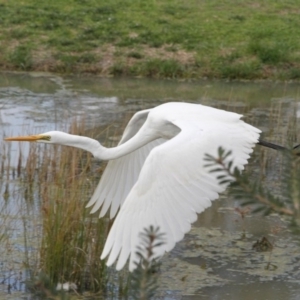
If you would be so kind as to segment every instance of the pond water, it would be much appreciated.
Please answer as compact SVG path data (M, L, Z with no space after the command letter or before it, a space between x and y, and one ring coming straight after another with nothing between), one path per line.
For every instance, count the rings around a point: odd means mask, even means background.
M121 130L125 124L125 119L135 111L171 101L182 101L200 103L245 114L246 121L262 129L266 139L285 145L290 142L294 123L290 120L300 117L299 98L299 85L295 83L254 82L229 82L215 81L182 82L163 80L127 79L113 79L73 77L63 78L49 74L20 74L2 73L0 77L0 137L1 161L9 146L10 158L10 166L17 167L20 147L17 143L2 143L3 137L24 134L32 134L55 130L68 130L73 119L84 118L87 127L99 126L99 130L108 126L114 126ZM165 255L162 261L157 298L162 299L293 299L300 299L300 250L298 238L289 231L287 220L276 215L266 217L250 214L243 218L235 210L241 204L224 193L211 207L201 214L191 230L172 252ZM40 224L28 224L27 228L19 224L28 222L26 218L21 218L6 230L12 238L10 244L1 245L0 270L0 299L31 298L24 290L24 273L18 275L21 279L16 280L16 274L9 276L16 263L22 265L22 252L35 251L37 244L34 235L29 241L25 241L23 228L29 229ZM262 178L276 193L280 193L280 155L274 151L256 147L248 169L256 179ZM2 176L0 187L1 225L9 218L17 218L14 213L15 204L6 202L5 194L7 187L14 184L13 180ZM257 252L252 249L253 244L265 236L273 245L273 251ZM22 156L28 155L29 147L25 142L22 146ZM27 216L38 213L24 206ZM116 140L116 136L107 138Z

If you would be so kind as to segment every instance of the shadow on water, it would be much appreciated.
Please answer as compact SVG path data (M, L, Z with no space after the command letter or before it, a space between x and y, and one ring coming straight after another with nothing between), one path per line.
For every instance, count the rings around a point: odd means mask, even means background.
M289 133L291 127L292 117L299 117L299 85L267 82L250 83L201 81L197 82L189 82L91 78L60 78L52 75L38 74L0 74L0 159L7 168L17 170L21 150L22 156L21 169L27 167L25 163L30 151L29 145L8 144L2 142L4 136L22 134L39 133L51 130L69 130L72 123L83 120L87 129L84 134L89 135L89 129L96 128L96 138L109 145L117 142L124 127L125 122L133 112L169 101L182 101L195 102L243 113L248 122L262 129L266 138L284 145L295 142ZM250 214L243 218L238 214L236 208L241 204L225 194L201 215L192 229L171 253L166 254L162 261L161 272L159 280L158 298L167 299L299 299L300 289L299 282L300 253L298 239L290 233L286 220L275 215L264 217ZM38 268L38 251L41 239L41 202L37 193L33 193L31 201L23 201L24 195L17 192L21 189L11 170L9 176L2 170L0 189L0 226L0 247L3 254L0 259L0 298L20 299L25 294L26 265L34 265ZM280 194L280 156L273 151L257 147L247 169L254 177L263 181L276 193ZM271 251L257 252L252 249L253 244L265 235L274 246ZM118 280L117 275L113 275L116 281L115 287ZM10 157L5 156L8 152Z

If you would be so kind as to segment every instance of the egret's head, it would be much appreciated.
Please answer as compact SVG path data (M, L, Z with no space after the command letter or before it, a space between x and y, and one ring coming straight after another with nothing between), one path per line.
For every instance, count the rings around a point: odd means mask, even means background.
M45 133L35 135L11 137L5 138L5 141L24 141L44 143L55 144L69 146L81 149L88 151L92 153L94 157L98 158L103 160L102 153L104 149L99 142L91 138L82 136L74 135L66 133L59 131L50 131ZM100 155L99 153L100 150Z
M23 141L36 142L43 143L60 144L63 139L64 141L65 136L69 136L69 134L63 132L57 131L51 131L45 133L34 135L24 136L10 137L3 139L6 141Z

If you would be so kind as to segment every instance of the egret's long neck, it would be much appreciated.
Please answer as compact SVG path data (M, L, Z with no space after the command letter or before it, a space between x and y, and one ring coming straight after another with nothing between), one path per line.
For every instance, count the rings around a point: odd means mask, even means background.
M139 148L159 137L152 134L138 132L136 135L126 142L116 147L107 148L103 146L97 141L91 138L73 135L69 135L68 139L59 143L63 145L71 146L85 150L91 152L95 158L102 160L110 160L118 158L130 153Z
M101 160L113 160L128 154L156 139L160 137L159 136L152 133L147 134L147 133L139 131L138 133L126 142L122 144L115 147L110 148L106 148L101 145L100 146L99 150L95 153L94 154L95 157L100 159Z
M92 153L93 155L97 150L98 152L99 147L102 147L99 142L91 138L87 137L69 134L67 134L67 137L58 141L55 142L55 143L67 146L69 146L82 149Z

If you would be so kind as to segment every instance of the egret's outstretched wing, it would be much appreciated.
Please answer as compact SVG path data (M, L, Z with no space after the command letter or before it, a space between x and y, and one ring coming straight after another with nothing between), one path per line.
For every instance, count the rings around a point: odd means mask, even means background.
M158 139L146 145L127 155L117 159L109 161L103 173L100 181L92 197L86 207L94 206L91 211L91 213L95 213L101 206L100 217L104 216L110 207L110 218L113 218L124 201L129 192L137 180L139 173L146 158L152 149L166 141L163 139ZM119 145L125 142L135 135L146 120L150 110L151 109L137 112L131 119L126 127Z
M197 214L211 205L211 201L217 199L219 193L225 190L226 185L219 185L216 173L211 173L205 165L204 157L206 153L217 156L219 146L232 151L232 155L228 159L234 159L234 165L242 170L259 136L259 130L239 120L240 116L232 113L230 118L222 121L222 113L219 119L215 119L208 124L196 120L196 116L183 121L171 121L182 130L177 136L152 150L143 167L137 182L128 195L112 227L106 242L101 258L108 257L107 265L111 265L117 260L117 270L122 269L130 255L129 269L133 270L135 266L134 262L138 260L136 252L139 241L139 233L151 225L160 227L160 232L165 233L165 244L156 249L155 256L160 256L174 247L176 242L182 239L185 233L189 231L193 222L197 220Z

